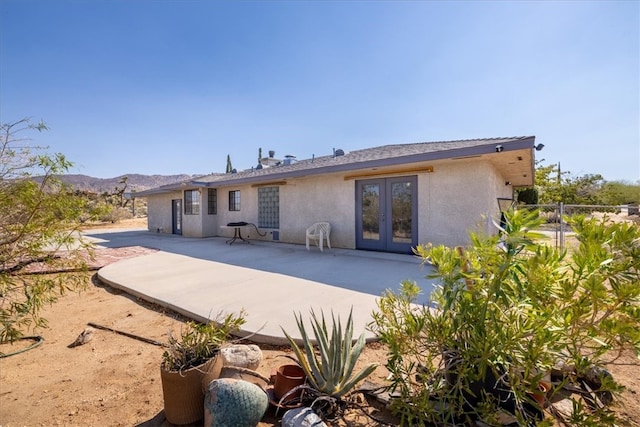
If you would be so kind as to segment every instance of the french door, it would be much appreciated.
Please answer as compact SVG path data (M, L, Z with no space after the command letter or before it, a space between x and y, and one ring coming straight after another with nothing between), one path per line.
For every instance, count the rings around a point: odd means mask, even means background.
M382 178L356 181L356 248L389 252L411 253L413 247L417 246L417 180L415 176L405 177Z

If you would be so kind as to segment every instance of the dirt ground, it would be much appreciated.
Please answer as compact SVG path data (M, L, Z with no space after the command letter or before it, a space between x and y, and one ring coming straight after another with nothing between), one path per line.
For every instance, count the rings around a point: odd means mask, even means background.
M163 351L162 347L103 330L97 330L88 344L72 348L67 347L90 322L161 342L166 341L169 331L179 331L184 319L177 315L102 284L90 273L91 282L85 292L66 294L54 305L46 308L43 315L49 321L49 328L35 332L44 338L43 343L37 347L6 358L0 358L0 427L37 426L170 426L164 417L162 391L159 367ZM621 415L623 426L640 426L640 365L634 356L628 355L608 367L613 376L627 388L615 410ZM288 360L282 356L291 353L287 347L271 347L260 345L264 358L258 371L268 377L273 369ZM129 248L98 250L97 265L103 265L123 258L142 255L150 249L135 247ZM345 421L334 424L345 426L377 426L382 424L366 416L360 410L350 410ZM384 365L386 350L381 344L372 344L367 347L359 363L376 361ZM358 399L368 412L392 425L394 419L379 405L359 395ZM281 424L271 409L258 426L275 426ZM12 346L0 345L0 352L7 353L25 348L31 342L23 341ZM380 366L369 379L376 383L383 383L388 372Z
M88 325L92 323L164 343L170 332L178 333L185 319L177 314L129 295L99 282L93 273L88 273L89 285L83 292L66 294L55 304L45 309L41 315L48 320L49 328L34 332L44 338L42 344L35 348L0 360L0 427L37 426L171 426L164 418L160 366L164 348L105 330L96 330L90 343L72 348L67 348ZM141 246L115 249L97 249L92 266L96 268L118 260L147 253L153 250ZM257 371L268 378L275 367L292 361L282 356L291 355L290 348L260 345L264 358ZM360 362L384 360L385 350L381 345L373 344L368 347ZM349 418L352 426L379 425L357 411L353 411ZM0 352L7 354L28 347L34 341L22 341L11 345L0 345ZM280 425L281 410L277 417L274 410L270 409L259 426L271 426ZM382 383L388 372L382 366L369 379ZM131 220L106 227L139 226L145 224L139 220ZM374 407L366 405L371 412L377 412Z
M163 414L163 401L159 369L163 348L104 330L97 330L89 343L73 348L67 348L85 328L89 322L162 342L166 341L170 330L179 331L183 320L171 312L164 312L158 308L101 284L94 279L89 288L79 294L68 294L53 306L46 309L44 316L49 322L49 328L38 332L45 341L34 349L0 360L0 427L32 426L168 426ZM268 377L273 368L289 360L281 356L290 353L288 348L268 347L261 345L264 359L257 371ZM369 348L363 359L383 360L384 348ZM7 353L26 347L31 341L10 346L0 346L0 351ZM268 417L260 426L278 425L276 417ZM361 425L373 425L362 419ZM385 373L376 373L378 378Z

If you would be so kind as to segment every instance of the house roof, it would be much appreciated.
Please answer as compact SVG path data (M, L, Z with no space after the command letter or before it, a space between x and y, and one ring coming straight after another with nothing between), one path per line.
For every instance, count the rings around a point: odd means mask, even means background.
M211 187L269 182L314 175L362 170L370 168L378 168L441 160L480 157L488 157L514 185L533 185L534 160L533 156L535 136L523 136L521 137L491 138L387 145L341 153L311 158L259 169L255 168L234 173L220 173L203 176L192 180L160 187L135 193L140 197L188 188ZM513 158L519 160L517 168L511 167ZM514 151L522 151L521 155L513 157Z

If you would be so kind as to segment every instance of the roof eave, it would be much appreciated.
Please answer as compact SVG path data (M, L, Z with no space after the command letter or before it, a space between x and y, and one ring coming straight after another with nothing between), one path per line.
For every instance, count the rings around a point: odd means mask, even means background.
M168 191L185 190L192 188L220 187L225 186L250 184L327 174L354 171L371 168L377 168L412 163L478 156L497 153L497 146L504 144L502 151L513 151L525 149L534 150L535 136L530 136L501 143L493 142L481 145L421 153L395 157L323 166L315 168L278 172L240 178L234 177L232 173L229 179L222 179L214 181L190 181L187 187L184 182L178 185L139 192L144 196L163 193Z
M312 169L296 170L288 172L277 173L252 177L217 181L208 183L208 186L217 186L249 184L309 176L352 171L376 167L395 166L402 164L441 160L456 158L474 157L486 154L496 153L496 146L501 144L492 143L483 145L416 154L351 163L346 163L335 165L330 165ZM508 142L504 147L504 151L513 151L525 149L533 149L535 140L534 135L517 140Z

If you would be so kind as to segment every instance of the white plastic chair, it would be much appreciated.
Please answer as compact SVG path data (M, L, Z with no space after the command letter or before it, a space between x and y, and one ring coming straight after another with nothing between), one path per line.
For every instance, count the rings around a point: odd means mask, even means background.
M320 222L314 224L306 229L306 246L307 250L311 250L309 248L310 239L311 240L315 241L321 251L323 251L323 242L326 238L327 246L331 249L330 240L330 234L331 228L329 222Z

